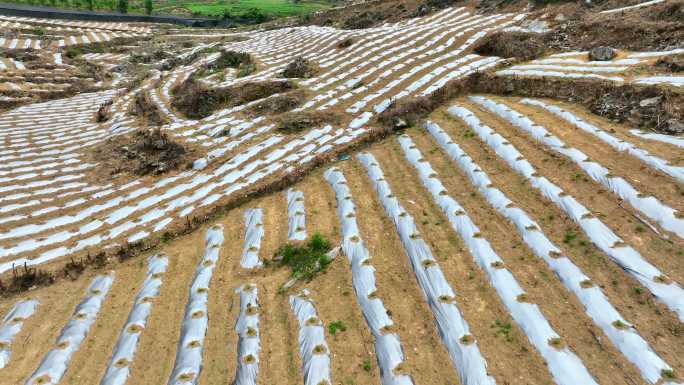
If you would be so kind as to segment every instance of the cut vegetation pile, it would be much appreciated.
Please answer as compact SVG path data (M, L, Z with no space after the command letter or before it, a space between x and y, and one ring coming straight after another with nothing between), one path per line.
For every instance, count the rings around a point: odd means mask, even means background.
M342 118L339 114L327 111L306 111L304 112L288 112L281 115L276 118L276 125L278 130L289 133L294 133L299 132L313 128L319 128L326 125L334 125L339 124Z
M129 114L135 116L141 124L143 126L160 126L169 122L168 118L164 115L157 104L152 102L147 92L141 91L135 94L134 101L131 105L129 112ZM102 116L98 111L98 119Z
M496 32L482 39L474 49L475 52L484 56L496 56L506 58L515 58L525 60L531 60L542 56L545 50L545 44L542 37L538 34L521 32Z
M258 116L282 114L298 107L305 101L306 95L304 91L300 89L290 91L280 95L270 97L256 104L249 108L248 112L251 116L258 117Z
M314 76L318 73L318 69L316 65L311 61L302 57L297 57L290 63L286 66L281 75L285 78L310 78Z
M218 70L228 68L232 68L237 70L237 77L243 77L256 72L256 63L250 54L243 52L239 52L226 50L222 50L219 57L215 61L208 65L208 70Z
M196 119L207 117L220 108L233 107L295 89L295 84L290 81L271 81L249 82L234 86L219 88L210 88L200 83L191 77L173 90L173 95L172 106L177 110L189 118Z
M113 137L93 149L93 156L101 164L104 176L110 176L124 174L140 176L151 175L158 175L184 168L191 163L198 154L196 150L173 140L166 134L158 129L140 129L132 133Z

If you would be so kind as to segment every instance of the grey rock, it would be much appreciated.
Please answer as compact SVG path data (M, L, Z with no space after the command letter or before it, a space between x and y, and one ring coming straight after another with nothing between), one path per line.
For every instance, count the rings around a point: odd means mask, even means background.
M394 128L399 129L406 128L409 126L407 122L403 119L398 117L394 117L392 121Z
M684 122L681 121L677 119L669 119L665 124L662 130L664 133L674 135L684 134Z
M659 104L662 98L661 96L656 96L656 97L645 99L640 101L639 105L641 106L639 107L650 107L655 106Z
M616 57L617 52L614 48L603 46L592 48L589 52L589 56L590 60L597 61L609 61Z

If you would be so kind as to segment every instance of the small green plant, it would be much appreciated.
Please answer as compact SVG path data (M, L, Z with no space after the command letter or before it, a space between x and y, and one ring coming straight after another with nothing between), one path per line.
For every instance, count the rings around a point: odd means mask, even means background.
M640 287L634 287L633 290L635 294L640 295L644 293L644 289Z
M511 334L512 330L512 326L510 322L504 322L497 320L490 326L495 330L495 334L503 336L507 342L513 342L513 337Z
M282 256L281 265L290 267L292 273L292 277L298 279L311 280L320 272L326 269L331 261L327 254L331 250L331 245L329 241L323 237L320 233L316 232L312 236L308 242L303 245L287 244L283 246L278 250L277 255Z
M334 335L338 332L343 332L347 330L346 326L342 320L332 321L328 326L328 330L329 334Z
M80 49L73 47L69 47L66 51L66 56L71 59L73 59L80 55L82 53Z
M38 26L33 29L33 32L35 35L42 36L45 34L45 29L42 27Z
M372 368L370 359L367 358L363 360L362 366L363 370L367 372L370 372Z
M567 244L569 244L577 238L577 234L570 230L567 230L564 236L563 242Z
M645 231L645 227L641 225L637 225L635 228L635 232L640 233L646 232Z
M675 375L674 371L671 369L663 369L661 372L661 377L665 379L670 380L675 379L676 376Z

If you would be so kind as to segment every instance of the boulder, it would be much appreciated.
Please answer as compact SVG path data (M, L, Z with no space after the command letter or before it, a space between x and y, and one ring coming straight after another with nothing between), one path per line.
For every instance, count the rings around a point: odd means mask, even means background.
M407 122L403 119L399 117L395 117L392 119L392 123L395 129L401 129L406 128L409 126Z
M589 51L589 59L593 61L609 61L616 57L618 51L613 48L604 46L601 46L593 48Z
M641 100L639 104L641 108L642 107L650 107L655 106L659 104L662 98L661 96L657 96L655 97Z
M661 129L664 133L672 135L677 135L684 134L684 122L681 121L677 119L670 119L665 122L665 123Z
M418 9L416 13L419 17L425 16L429 14L431 10L429 5L423 4Z

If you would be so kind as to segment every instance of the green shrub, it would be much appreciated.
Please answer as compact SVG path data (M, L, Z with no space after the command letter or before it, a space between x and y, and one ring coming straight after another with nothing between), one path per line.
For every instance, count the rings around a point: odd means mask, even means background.
M328 326L328 328L329 334L334 335L339 331L342 332L346 331L346 325L340 320L339 320L331 322Z
M293 278L300 279L311 280L320 272L326 269L331 261L327 255L331 248L330 242L319 233L317 231L305 245L287 244L278 249L277 255L282 256L281 265L287 266L291 269Z

